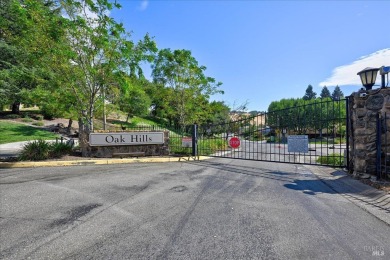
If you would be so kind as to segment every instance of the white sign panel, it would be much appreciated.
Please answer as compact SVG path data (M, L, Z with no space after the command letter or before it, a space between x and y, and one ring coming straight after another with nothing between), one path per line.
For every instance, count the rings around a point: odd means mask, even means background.
M309 145L308 139L308 135L291 135L289 136L288 137L288 152L309 153L308 152L308 143Z
M123 132L121 133L90 133L89 140L90 146L110 146L131 145L141 145L160 144L164 144L164 132Z
M192 138L190 137L186 137L182 138L182 147L184 147L191 148L192 146Z

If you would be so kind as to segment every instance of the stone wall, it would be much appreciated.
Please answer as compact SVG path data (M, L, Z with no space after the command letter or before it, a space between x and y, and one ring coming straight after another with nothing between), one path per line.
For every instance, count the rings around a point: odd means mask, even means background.
M349 137L350 145L350 168L356 177L365 177L376 174L377 158L377 117L378 113L383 125L381 130L382 146L382 156L384 161L386 151L390 151L390 123L390 88L384 89L376 89L367 91L361 90L352 94L349 99L350 115L350 133Z
M164 131L164 144L140 145L128 145L106 146L89 146L89 145L84 148L83 156L91 157L104 158L112 158L114 153L123 153L144 152L146 156L160 156L169 155L169 131ZM130 132L128 131L122 131L125 132Z

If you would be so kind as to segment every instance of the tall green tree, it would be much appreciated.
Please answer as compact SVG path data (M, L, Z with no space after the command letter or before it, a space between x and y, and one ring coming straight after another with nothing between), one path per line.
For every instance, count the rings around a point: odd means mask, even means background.
M316 97L316 92L313 91L313 89L312 85L308 85L307 90L306 88L305 95L303 97L304 100L308 100L315 99Z
M5 0L0 2L0 53L2 58L0 62L0 93L1 99L7 103L12 104L12 112L18 113L20 104L24 98L22 94L24 89L32 90L38 86L55 84L56 78L52 69L52 65L56 62L56 51L62 43L65 31L61 25L64 19L60 14L60 8L54 1L44 0Z
M108 13L114 8L120 7L120 5L106 0L92 1L62 0L61 5L67 18L67 34L69 47L63 56L70 61L68 65L61 67L63 87L69 90L75 98L75 105L78 112L81 147L87 147L88 134L94 130L94 119L97 111L104 109L107 98L112 98L112 93L127 86L119 85L125 82L122 78L128 75L143 75L139 62L154 56L145 54L145 49L156 48L154 43L148 35L137 44L130 40L130 36L125 30L122 23L117 23ZM131 90L124 90L125 95L129 97ZM84 149L84 156L89 152Z
M120 110L125 112L128 114L126 122L128 122L129 118L135 115L139 116L143 116L147 115L151 106L151 100L149 96L146 92L142 84L147 80L143 79L134 79L128 77L124 78L124 82L122 82L120 91L119 102Z
M344 95L339 86L337 85L332 93L331 98L334 100L341 100L344 96Z
M329 89L325 86L324 86L321 91L320 97L323 99L328 98L332 97L331 96Z
M152 67L152 72L153 80L155 84L173 89L173 94L171 97L171 105L174 107L173 116L175 123L183 127L188 124L196 123L192 121L198 117L199 109L203 104L202 95L207 101L211 95L217 93L222 93L222 91L217 88L223 83L218 82L213 78L209 77L204 74L206 67L204 66L200 66L189 50L177 50L164 49L160 50Z

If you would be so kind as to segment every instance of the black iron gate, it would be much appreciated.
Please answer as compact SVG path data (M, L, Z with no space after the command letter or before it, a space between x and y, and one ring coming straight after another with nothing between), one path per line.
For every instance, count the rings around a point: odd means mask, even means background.
M197 127L197 151L198 155L206 155L216 157L290 163L325 165L337 167L348 167L349 156L348 147L348 118L348 102L344 99L340 100L313 101L306 104L285 109L251 115L242 113L231 115L231 122L215 125L204 125Z

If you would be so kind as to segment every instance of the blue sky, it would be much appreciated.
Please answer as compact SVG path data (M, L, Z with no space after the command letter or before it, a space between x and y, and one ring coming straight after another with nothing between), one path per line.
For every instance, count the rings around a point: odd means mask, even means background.
M347 96L361 87L360 78L355 74L366 67L390 66L390 29L386 15L390 10L390 1L204 1L156 1L116 0L122 5L122 9L112 11L111 15L119 22L123 22L127 30L132 32L132 40L139 40L147 33L154 38L159 48L182 49L190 50L199 63L207 67L205 74L223 83L221 87L225 94L211 97L215 100L224 100L232 109L248 101L248 110L266 111L270 103L284 98L297 98L303 96L308 85L312 85L315 92L320 93L323 85L327 85L331 93L337 84ZM146 70L147 78L151 72ZM376 84L380 84L379 76Z

